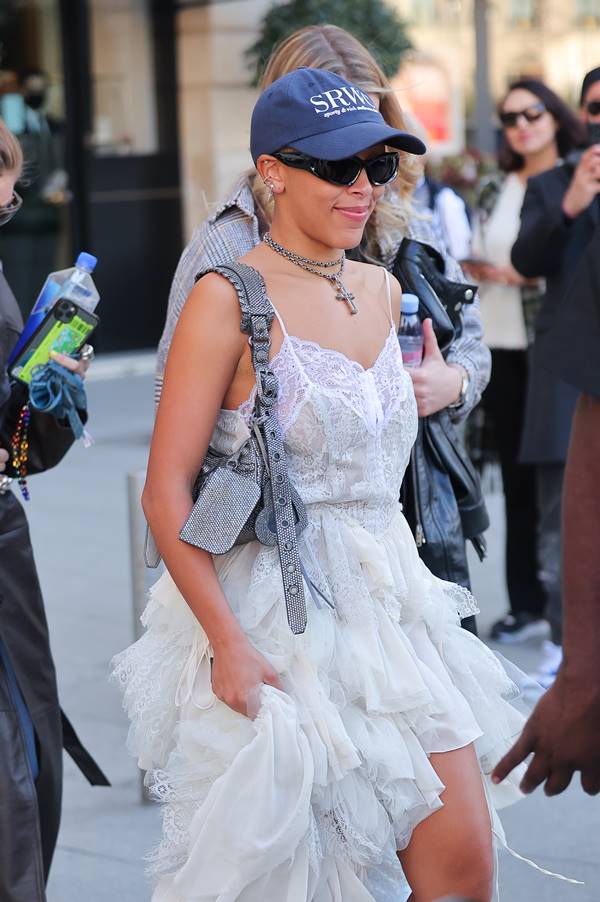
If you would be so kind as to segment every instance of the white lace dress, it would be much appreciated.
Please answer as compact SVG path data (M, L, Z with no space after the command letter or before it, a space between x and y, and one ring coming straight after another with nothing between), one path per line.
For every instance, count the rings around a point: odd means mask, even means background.
M416 825L439 807L443 787L428 756L475 743L495 825L495 808L518 798L517 776L496 788L486 776L522 728L522 717L509 702L515 687L494 655L476 637L460 628L459 618L477 612L469 592L437 579L423 565L397 500L418 423L412 383L404 368L393 327L377 360L367 371L340 353L286 334L272 365L281 383L277 412L283 428L291 480L306 503L309 523L300 540L300 554L311 578L332 603L317 607L307 592L308 626L304 635L293 636L287 623L277 551L251 542L214 559L221 585L248 638L280 673L286 692L263 686L259 715L252 722L212 696L208 639L167 572L155 583L143 620L147 632L114 660L131 724L129 743L164 809L164 838L152 857L157 882L155 902L397 902L402 875L395 850L405 848ZM221 411L211 444L228 454L247 438L252 399L237 411Z

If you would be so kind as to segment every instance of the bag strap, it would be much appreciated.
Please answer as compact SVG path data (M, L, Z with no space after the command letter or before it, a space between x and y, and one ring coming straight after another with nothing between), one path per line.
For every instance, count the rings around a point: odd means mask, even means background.
M266 470L270 485L273 502L273 510L288 622L293 633L300 634L306 630L307 615L292 495L281 428L273 409L278 395L278 380L269 363L269 353L271 345L270 329L274 318L274 310L268 297L264 280L260 272L245 264L233 262L209 268L199 275L214 272L226 278L237 291L242 316L240 327L249 337L253 365L256 378L256 398L252 421L252 427L264 444L266 452Z
M273 307L268 297L264 280L259 271L243 263L232 262L226 264L218 265L202 272L197 279L209 272L214 272L226 278L236 290L242 315L240 325L241 331L249 335L252 363L256 380L256 400L253 418L260 420L276 399L278 385L277 378L268 364L271 345L270 329L275 315Z

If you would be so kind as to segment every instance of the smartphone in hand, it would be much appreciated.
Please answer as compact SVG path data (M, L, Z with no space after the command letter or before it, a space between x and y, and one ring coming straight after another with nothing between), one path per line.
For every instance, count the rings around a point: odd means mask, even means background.
M36 369L45 365L50 361L50 354L52 351L73 356L85 344L99 322L98 316L85 310L69 300L63 299L57 302L25 344L9 367L10 375L28 385Z

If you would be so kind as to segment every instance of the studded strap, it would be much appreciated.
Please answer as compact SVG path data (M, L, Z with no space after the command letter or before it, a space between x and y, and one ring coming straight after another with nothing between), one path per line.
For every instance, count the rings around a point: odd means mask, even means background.
M294 635L303 633L308 623L291 490L281 428L273 409L278 395L278 379L268 363L271 344L270 329L275 314L267 293L263 277L256 269L237 262L216 266L202 273L215 272L228 279L237 291L242 315L241 330L248 335L256 381L256 400L252 418L252 427L263 441L266 452L278 548L288 623Z

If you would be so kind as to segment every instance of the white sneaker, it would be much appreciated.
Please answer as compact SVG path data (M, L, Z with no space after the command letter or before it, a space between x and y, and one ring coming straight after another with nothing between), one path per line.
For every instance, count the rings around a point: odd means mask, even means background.
M555 679L562 662L563 655L561 646L556 644L550 640L544 640L542 647L542 657L536 673L532 674L532 678L538 682L544 689L548 689L553 683Z

